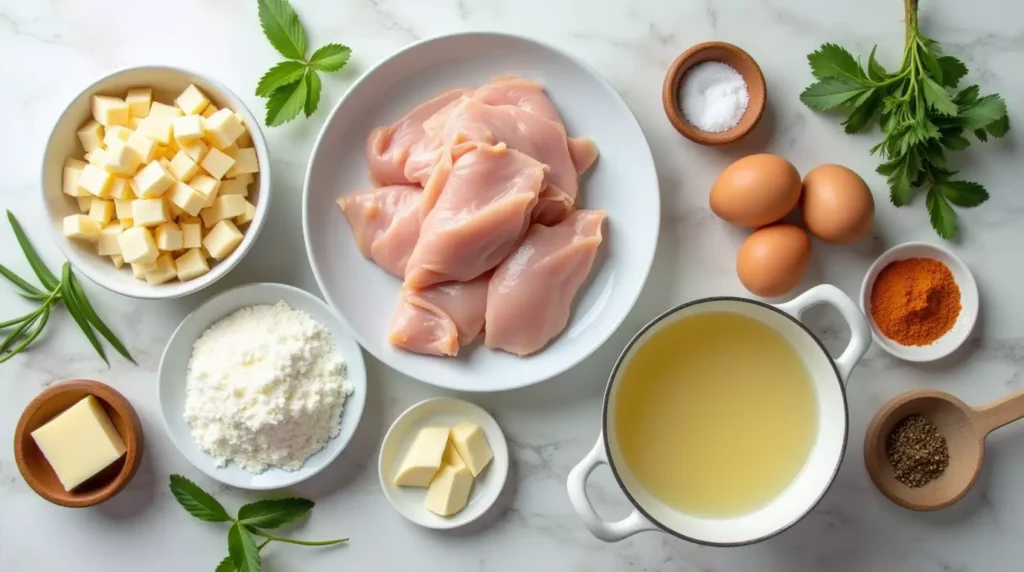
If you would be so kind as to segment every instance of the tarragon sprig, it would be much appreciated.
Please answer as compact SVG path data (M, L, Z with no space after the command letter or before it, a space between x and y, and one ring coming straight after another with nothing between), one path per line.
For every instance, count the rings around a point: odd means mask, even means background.
M288 0L258 0L258 10L260 23L265 35L275 49L288 59L275 65L262 76L256 88L256 95L267 99L265 124L269 127L279 126L292 120L302 111L309 118L318 107L322 85L318 72L337 72L346 65L351 55L351 49L341 44L333 43L325 45L314 51L310 58L306 60L307 40L305 29Z

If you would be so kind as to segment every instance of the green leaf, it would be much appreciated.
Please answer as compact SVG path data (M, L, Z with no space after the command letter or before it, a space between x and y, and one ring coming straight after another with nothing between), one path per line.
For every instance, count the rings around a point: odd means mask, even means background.
M851 134L861 131L868 126L877 114L882 102L881 91L872 89L868 98L854 109L843 123L846 133Z
M273 93L267 101L265 122L268 127L280 126L294 119L305 107L307 91L307 81L300 81L293 84L279 89Z
M20 224L12 212L8 210L7 215L11 226L18 242L25 256L36 275L45 289L51 291L55 289L58 285L58 281L51 271L47 267L33 247L24 232Z
M971 208L979 205L988 200L989 196L985 188L981 185L977 183L965 181L947 181L933 185L933 191L940 193L950 202L960 207Z
M251 533L240 524L236 522L231 527L228 534L228 543L229 553L233 564L239 572L259 572L261 568L261 559L258 547Z
M62 286L63 298L65 306L75 322L77 323L91 344L103 360L109 367L109 361L106 356L102 346L92 329L85 315L85 313L75 297L68 295L69 289ZM63 279L65 285L70 282L70 265L66 261L63 266Z
M231 559L231 556L227 556L219 563L214 572L237 572L237 571Z
M940 143L949 150L957 151L965 149L970 145L970 141L958 132L959 133L951 133L943 134L940 139Z
M222 505L211 495L203 490L195 483L180 475L172 474L170 478L170 489L174 497L185 510L197 519L209 522L225 522L233 520Z
M963 129L968 130L975 130L984 128L988 125L1000 119L1007 114L1005 102L999 95L992 94L980 98L969 105L961 108L957 116Z
M949 116L956 116L958 111L957 105L954 102L944 87L930 77L925 76L923 79L923 89L926 100L931 109L941 114Z
M968 69L962 61L952 56L945 55L938 58L938 63L942 71L942 85L948 87L955 88L963 77L968 73Z
M62 292L66 303L67 297L73 297L76 305L80 307L86 319L120 355L137 365L135 361L126 348L116 336L100 318L93 308L76 276L69 270L68 275L69 279L62 283Z
M28 337L19 344L10 349L8 353L0 357L0 363L5 362L22 351L37 339L47 324L50 313L50 306L44 306L37 326Z
M297 15L287 0L258 0L258 15L263 32L274 48L287 58L304 61L307 41L306 33Z
M932 226L941 237L948 240L955 239L958 231L957 226L957 215L943 195L933 188L928 191L926 202L926 206L929 213Z
M1000 138L1006 135L1010 128L1008 115L1004 115L1003 117L987 125L985 128L988 133L995 137Z
M315 51L309 61L310 65L319 71L328 72L334 72L343 68L349 60L351 53L351 49L343 44L332 43L323 46Z
M866 85L866 77L859 64L852 54L842 47L828 42L807 56L814 76L820 80L834 78L848 81L862 86Z
M307 85L307 91L306 100L304 106L304 113L307 118L311 116L316 110L319 103L321 91L321 81L317 72L311 69L305 78Z
M257 86L255 94L260 97L268 97L276 90L301 80L307 67L304 63L296 61L284 61L277 64L265 73L261 78Z
M239 522L245 525L258 528L273 529L292 522L300 518L314 507L315 502L302 498L286 498L280 499L261 500L244 505L239 509L238 518Z
M15 285L23 290L27 293L33 296L41 296L45 298L46 294L25 280L16 275L14 272L2 265L0 265L0 275L6 278Z
M884 81L888 76L887 70L876 60L875 56L877 45L872 48L869 57L867 70L869 79L878 82Z
M983 129L977 129L973 131L975 136L979 141L983 142L987 142L988 138L987 132Z
M954 102L961 108L967 107L977 101L980 94L980 88L976 84L965 88L959 92L957 94L954 98Z
M41 313L37 310L32 316L32 317L20 323L0 344L0 353L6 351L24 331L31 327L38 319Z
M828 78L813 84L807 88L801 93L800 98L808 107L821 111L830 110L848 103L872 88L867 88L842 79Z
M932 79L940 85L944 85L943 80L943 71L935 54L928 51L921 52L921 61L927 73L924 77L927 78Z

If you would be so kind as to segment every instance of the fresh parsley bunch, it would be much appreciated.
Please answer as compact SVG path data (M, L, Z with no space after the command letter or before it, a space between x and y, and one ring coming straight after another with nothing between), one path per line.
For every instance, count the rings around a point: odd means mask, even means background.
M947 166L946 151L961 151L970 145L969 133L983 143L989 136L1002 137L1010 130L1005 101L997 94L981 96L978 85L970 85L951 95L946 88L956 88L969 69L958 58L942 54L939 43L919 33L917 16L918 0L905 0L906 20L906 44L900 69L890 74L875 58L875 48L870 52L866 72L848 51L836 44L825 44L807 57L817 82L804 90L800 98L809 107L816 110L844 109L850 112L843 124L847 133L863 131L877 117L885 138L870 150L885 159L876 171L887 178L891 202L898 207L909 203L916 189L927 186L926 205L932 225L941 237L954 240L958 233L957 216L952 206L967 208L978 206L988 200L988 192L981 184L953 179L958 173Z
M322 46L306 60L307 40L305 29L288 0L258 0L258 15L263 32L274 48L289 60L278 63L262 76L256 89L256 95L267 99L265 124L269 127L279 126L296 118L303 110L307 118L318 108L322 84L318 72L336 72L343 68L350 58L351 49L341 44L333 43Z

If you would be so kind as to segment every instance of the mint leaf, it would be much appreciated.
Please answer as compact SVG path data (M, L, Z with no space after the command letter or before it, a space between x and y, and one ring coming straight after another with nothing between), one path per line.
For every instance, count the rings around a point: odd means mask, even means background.
M966 76L968 70L964 63L958 59L952 56L945 55L938 58L938 64L942 71L942 80L940 83L944 86L953 88L957 87L959 80Z
M949 94L940 83L928 76L924 76L923 80L923 88L925 99L931 109L943 115L950 116L956 116L958 111L957 105L953 101Z
M256 89L255 95L265 98L270 97L274 91L285 86L289 85L302 79L306 69L306 64L296 61L284 61L277 64L265 73L261 78Z
M261 26L265 35L275 49L287 58L298 60L304 60L305 56L307 40L305 31L295 11L287 0L258 0L258 14Z
M173 473L170 477L170 489L174 497L184 509L197 519L209 522L224 522L232 520L222 505L213 497L187 478Z
M1004 100L998 95L993 94L979 98L968 106L961 108L957 116L961 127L966 130L972 130L983 129L988 125L1000 119L1007 114L1006 106Z
M322 46L314 52L309 62L311 66L320 71L327 72L333 72L341 69L348 63L351 53L350 48L341 44L333 43Z
M236 521L231 527L228 534L228 547L231 560L235 568L240 572L259 572L261 568L261 559L258 548L252 534Z
M214 572L237 572L235 567L231 559L231 556L227 556L219 563Z
M314 506L315 502L302 498L283 498L258 501L244 505L239 509L238 518L241 525L264 529L272 529L295 521L311 510Z
M821 111L830 110L843 105L860 96L866 91L870 89L843 79L828 78L811 85L802 92L800 96L801 101L810 108Z
M280 126L294 119L303 109L306 103L307 87L306 81L300 81L276 90L267 101L265 122L268 127Z
M926 206L930 216L930 220L933 227L942 238L949 240L956 238L958 232L957 223L957 216L955 212L949 204L944 196L933 187L927 194L926 202Z
M866 77L859 64L852 54L840 46L830 43L826 43L817 50L808 55L808 60L814 76L821 80L832 78L846 80L862 86L866 83Z
M985 188L981 185L977 183L964 181L944 181L933 186L934 191L940 193L950 202L960 207L971 208L979 205L988 200L989 196Z
M306 100L304 104L304 113L307 118L311 116L316 110L319 104L321 89L321 81L318 74L315 70L311 69L305 78L307 85L307 91Z
M869 79L878 82L884 81L888 76L888 71L875 59L875 53L878 46L874 46L869 56L868 65L868 75Z

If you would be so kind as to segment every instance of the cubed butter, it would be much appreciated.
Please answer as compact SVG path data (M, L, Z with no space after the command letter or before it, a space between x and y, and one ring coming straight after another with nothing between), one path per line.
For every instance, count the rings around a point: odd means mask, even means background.
M124 455L127 448L100 402L90 394L31 433L33 439L54 471L65 490L70 491L99 473Z
M179 150L169 164L169 172L179 181L187 183L196 175L198 174L200 169L196 162L192 160L184 150Z
M140 121L136 131L164 145L168 145L173 139L173 116L163 115L156 115L151 111L150 115ZM160 104L154 103L154 107Z
M93 199L94 200L102 200L100 199L96 199L90 195L87 194L87 196L81 197L76 197L76 201L78 205L79 210L81 213L88 214L91 209Z
M152 161L137 173L133 179L137 186L136 194L141 197L146 198L154 198L162 196L175 182L175 178L157 161Z
M170 166L170 159L165 157L163 158L159 158L157 161L165 170L169 172ZM173 154L171 157L173 158Z
M169 214L166 204L162 198L151 198L149 199L136 199L132 201L132 217L135 226L146 227L154 227L169 220Z
M166 193L163 198L167 206L168 211L172 220L176 220L179 216L187 214L179 207L169 200L169 197Z
M113 180L112 175L107 171L97 166L91 164L85 166L79 178L78 185L94 196L101 198L109 198L109 193Z
M134 226L123 231L118 237L118 241L124 261L134 265L141 263L154 263L159 254L159 250L149 229L141 226ZM135 277L140 277L137 273Z
M76 160L69 159L65 164L63 171L62 189L64 194L74 197L88 197L92 195L85 189L80 186L80 179L86 164Z
M180 221L179 225L182 235L182 247L186 249L198 249L202 247L202 226L200 222Z
M214 178L218 180L222 179L227 172L234 166L235 160L217 148L211 148L200 163L201 167Z
M94 198L90 203L89 217L96 221L101 226L105 226L114 218L115 210L113 201L104 199Z
M105 157L105 150L102 148L96 148L84 154L84 159L90 164L98 167L102 167Z
M118 218L118 222L122 230L123 231L133 226L134 226L134 220L129 217L127 218Z
M136 198L134 193L127 179L120 177L114 177L110 189L109 194L112 199L119 200L130 200Z
M168 200L174 205L189 215L194 216L198 215L205 206L207 198L189 185L178 180L172 187L167 196Z
M244 205L244 213L234 218L235 226L242 226L251 222L255 216L256 210L255 206L245 200Z
M132 116L129 120L129 124L128 127L134 131L137 130L141 122L144 118Z
M84 124L76 133L85 151L88 152L103 147L104 129L102 125L94 119Z
M212 207L205 208L199 213L202 219L205 227L209 228L213 226L218 222L225 219L231 219L245 214L245 206L248 202L240 195L228 195L226 196L219 196L215 201Z
M168 105L158 102L153 102L151 106L149 117L163 117L172 119L184 115L183 111L179 108L172 105Z
M244 197L248 197L248 183L246 183L244 179L225 179L221 181L219 193L220 196L227 195L239 195Z
M259 169L255 148L247 147L237 149L234 156L235 162L232 166L226 173L226 177L236 177L241 175L257 173Z
M183 248L183 237L182 232L178 225L173 222L166 222L156 227L154 235L158 249L162 251L175 251Z
M193 84L191 84L175 99L175 103L186 115L196 115L201 113L211 102L206 95Z
M139 131L133 131L126 142L127 146L135 151L139 156L143 163L149 163L155 158L158 146L157 142Z
M116 269L120 269L124 264L124 260L122 256L118 254L119 255L111 255L110 258L112 262Z
M180 144L180 150L184 152L192 160L197 163L201 161L205 156L209 149L209 147L201 140L194 141L186 142Z
M198 140L203 136L203 127L201 117L197 115L188 115L175 118L173 122L173 131L174 139L178 142L179 146L185 143Z
M130 110L127 102L119 98L109 96L97 95L93 95L91 107L93 118L99 123L106 127L115 125L128 126L130 115Z
M146 282L151 285L157 285L165 283L177 277L177 272L174 260L171 254L166 252L159 255L156 260L156 268L146 271L144 275Z
M493 457L493 454L482 429L476 424L469 421L463 421L451 429L451 439L456 449L474 477L478 476L483 469L487 466Z
M235 142L241 134L245 132L245 127L239 119L230 109L221 109L206 119L205 124L205 131L204 138L217 148L222 149L229 146Z
M108 256L121 255L121 250L117 238L122 232L120 225L116 222L112 222L101 229L97 245L97 253L100 255Z
M132 199L123 200L119 199L114 199L115 217L120 220L132 218L132 210L131 205Z
M443 466L437 473L429 485L425 500L425 507L432 512L445 517L454 515L463 509L467 504L473 481L473 477L468 468L464 467Z
M234 143L240 147L251 147L253 144L249 130L246 128L239 136ZM240 114L236 112L235 115L243 125L244 128L245 122L243 118Z
M152 88L134 88L127 91L126 100L129 106L130 116L138 118L143 118L149 115L152 102Z
M204 196L206 199L205 207L212 207L218 195L221 182L205 174L199 174L189 181L189 185Z
M423 427L417 434L405 455L394 478L394 484L401 486L428 487L441 466L444 452L449 436L449 429L445 427Z
M123 141L117 140L113 140L107 147L104 159L103 168L113 174L125 176L130 176L135 174L141 163L141 158L138 153Z
M209 232L204 238L202 243L211 257L219 261L222 260L232 253L237 246L241 243L243 236L236 226L229 220L220 220Z
M178 279L183 282L196 278L208 272L210 268L205 257L200 248L192 248L174 260Z
M104 134L103 143L104 147L109 147L111 143L117 141L126 142L134 130L124 126L118 126L111 126L105 129Z
M101 227L97 221L86 215L80 214L66 216L63 220L63 233L65 237L93 242L98 241Z
M215 105L211 103L200 113L203 118L208 118L214 114L220 109Z
M141 263L136 263L130 264L132 272L134 277L141 280L145 280L145 272L149 270L155 269L155 258L154 262L149 264Z

